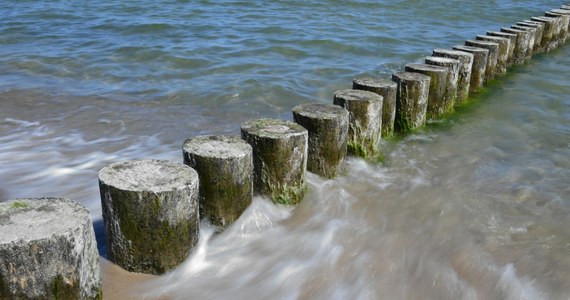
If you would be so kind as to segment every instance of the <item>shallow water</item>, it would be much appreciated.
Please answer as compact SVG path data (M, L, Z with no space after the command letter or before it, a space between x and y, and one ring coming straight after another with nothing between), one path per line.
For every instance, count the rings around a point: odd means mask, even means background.
M89 208L100 230L100 207L96 172L110 162L139 157L182 161L181 146L185 138L200 134L237 134L240 122L257 117L291 118L290 108L307 101L332 102L333 91L349 87L354 76L385 76L429 54L436 47L448 48L474 36L561 6L557 1L535 1L523 4L513 1L484 1L456 4L452 10L445 1L350 2L330 1L279 1L261 5L236 1L117 1L98 3L20 1L0 4L0 101L0 199L41 196L63 196L80 201ZM208 225L203 223L201 244L178 270L140 286L128 284L124 292L133 292L135 298L165 295L172 298L228 298L407 299L566 299L570 297L570 100L570 86L565 75L570 71L569 45L547 55L539 55L525 65L510 70L509 75L491 84L469 105L444 122L382 145L387 160L382 165L351 158L347 163L348 174L330 182L310 175L309 195L295 209L284 209L258 197L234 227L214 237Z

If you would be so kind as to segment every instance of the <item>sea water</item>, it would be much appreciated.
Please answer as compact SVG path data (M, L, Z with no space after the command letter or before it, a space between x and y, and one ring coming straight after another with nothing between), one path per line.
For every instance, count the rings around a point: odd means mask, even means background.
M101 212L96 172L111 162L134 158L159 158L182 162L181 145L186 138L202 134L239 134L239 124L251 118L265 117L291 119L291 107L304 102L330 103L335 90L350 88L352 78L363 76L388 77L408 63L421 61L435 48L449 48L488 30L495 30L565 4L558 1L271 1L117 1L95 2L65 1L38 2L25 0L0 4L0 201L20 197L56 196L74 199L88 207L95 221L102 255L106 255L101 234ZM508 75L490 84L451 117L415 133L381 143L385 162L379 163L352 158L346 162L347 173L332 181L310 174L308 194L296 208L279 207L258 196L243 216L222 234L214 235L208 224L202 224L200 244L177 270L151 281L121 287L121 295L106 294L106 298L247 299L562 299L570 298L570 85L566 75L570 72L570 46L565 46L510 70Z

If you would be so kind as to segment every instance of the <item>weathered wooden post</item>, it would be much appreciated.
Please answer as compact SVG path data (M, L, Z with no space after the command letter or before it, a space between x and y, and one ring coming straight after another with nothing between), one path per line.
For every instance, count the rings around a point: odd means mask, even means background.
M487 58L487 62L485 74L485 81L488 81L494 79L496 71L497 62L498 58L499 46L497 43L484 41L470 40L466 40L465 43L466 46L481 48L489 50L489 53Z
M516 47L517 41L517 35L515 34L503 32L495 31L487 31L486 34L488 36L505 38L509 39L510 43L509 44L507 67L513 66L514 62L514 51Z
M545 52L549 52L558 46L557 36L559 32L557 32L557 21L555 18L539 17L532 17L531 20L532 21L543 23L545 26L542 41Z
M405 67L405 71L423 74L430 77L430 84L427 107L427 112L426 116L427 120L436 120L441 118L443 114L453 109L450 97L450 95L446 95L447 88L448 68L424 64L407 64Z
M447 75L445 96L447 103L445 110L447 112L452 112L457 99L458 81L460 65L460 61L455 59L440 57L429 56L425 58L425 64L448 68L447 69L448 71Z
M366 78L353 79L353 89L370 91L382 96L383 100L382 109L382 137L386 138L391 137L394 133L394 125L396 109L396 93L397 85L393 80L366 77Z
M459 45L452 48L455 50L471 53L473 56L473 60L471 77L470 82L470 92L476 92L479 88L483 87L485 80L485 76L489 51L488 49L466 46Z
M542 41L544 32L544 27L546 26L542 23L528 20L523 21L515 23L519 26L535 28L537 30L534 42L533 49L533 54L545 52Z
M477 35L476 38L479 41L483 41L492 42L498 44L498 49L497 60L496 71L495 69L496 74L504 75L507 71L509 55L510 39L501 37L484 35Z
M538 39L538 32L537 28L524 26L514 25L512 25L511 28L518 30L526 31L530 33L529 38L529 44L527 50L526 59L528 59L532 58L532 53L534 52L534 48L535 40Z
M99 171L99 182L108 253L110 261L131 272L161 274L178 266L188 255L198 240L199 221L198 186L199 179L197 172L185 165L163 160L144 160L136 159L111 164Z
M430 77L422 74L409 72L400 72L392 75L392 79L397 83L396 106L395 130L401 132L411 131L425 125L426 123L426 117L430 84Z
M339 106L331 104L309 103L296 105L292 111L295 122L307 129L309 137L308 140L308 158L307 169L312 172L325 178L333 178L340 174L342 170L347 151L347 139L349 119L349 112L345 109Z
M102 299L102 290L99 257L91 218L86 208L76 202L61 198L29 198L11 200L0 203L0 299Z
M369 158L374 156L379 153L378 149L381 135L382 117L382 104L383 100L382 96L372 92L361 90L348 89L335 92L333 103L346 109L349 113L349 125L347 139L347 150L349 154L365 158Z
M308 133L306 129L295 123L283 120L263 118L244 122L241 126L241 137L250 144L253 150L254 180L254 188L256 192L269 197L276 203L290 205L300 203L306 191L306 180L308 141Z
M243 212L251 203L253 195L253 164L252 149L250 145L239 137L219 136L199 136L186 140L183 146L183 155L184 163L198 172L200 182L199 187L200 194L199 205L200 217L208 219L215 225L226 227L238 219Z
M561 18L561 22L562 24L560 37L561 39L561 43L565 43L567 41L569 33L570 25L570 11L566 10L557 9L553 9L553 10L546 12L545 11L545 16L550 17L555 17Z
M527 58L527 54L529 50L530 38L531 33L527 31L514 29L510 28L505 28L501 28L501 32L511 33L517 35L517 39L515 48L514 53L514 64L523 64Z
M466 101L469 95L473 60L474 59L473 54L461 51L444 49L434 49L432 53L433 57L440 57L454 59L460 61L459 67L458 78L457 87L458 85L456 103L460 104Z

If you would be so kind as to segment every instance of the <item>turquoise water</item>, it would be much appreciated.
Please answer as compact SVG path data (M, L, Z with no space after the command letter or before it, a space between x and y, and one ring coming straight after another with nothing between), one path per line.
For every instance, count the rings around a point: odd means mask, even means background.
M142 1L93 2L57 1L42 3L34 1L0 2L0 140L0 200L19 197L64 196L85 203L100 224L100 207L96 172L108 163L131 158L159 158L182 161L181 144L186 138L200 134L238 134L241 122L258 116L291 119L290 108L303 102L331 102L334 91L350 87L352 78L367 75L384 77L428 55L433 48L449 48L486 31L496 29L561 6L559 1L388 1L275 1L271 3L236 1ZM244 216L224 234L214 237L205 223L201 243L189 260L173 273L141 287L125 287L148 296L164 294L177 299L201 298L372 299L566 299L570 297L570 89L566 75L570 70L570 49L567 45L547 55L540 55L493 84L471 104L443 123L396 141L383 143L387 163L381 166L352 158L347 164L349 174L331 182L310 175L309 195L296 209L283 209L258 197Z

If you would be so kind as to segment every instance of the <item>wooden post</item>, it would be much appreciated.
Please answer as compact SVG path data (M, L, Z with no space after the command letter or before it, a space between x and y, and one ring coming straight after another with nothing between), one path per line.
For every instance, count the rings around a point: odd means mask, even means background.
M200 182L199 186L200 196L199 202L200 208L200 217L208 219L214 225L226 227L238 219L243 212L251 203L253 195L253 166L252 149L250 145L239 137L219 136L199 136L186 140L183 146L183 155L184 163L198 172Z
M510 28L501 28L501 32L512 33L517 35L517 39L515 48L514 53L514 64L523 64L527 57L528 48L530 43L530 39L531 33L527 31L514 29Z
M241 126L241 137L250 144L253 150L254 174L254 190L271 198L273 202L288 205L298 204L302 199L306 190L306 181L308 134L306 129L295 123L283 120L263 118L244 122Z
M443 114L454 108L450 104L450 96L446 95L447 87L448 72L447 68L424 64L407 64L405 67L405 71L423 74L430 77L430 85L427 108L427 114L426 116L427 120L436 120L441 118Z
M457 93L456 103L460 104L466 101L469 95L473 61L474 57L473 54L461 51L444 49L434 49L432 53L433 57L442 57L446 58L455 59L460 62L458 76L458 80L457 84L458 88Z
M397 85L394 81L386 79L374 78L366 77L366 78L353 79L353 89L371 91L383 97L382 110L382 137L387 138L393 136L394 132L394 124L396 109L396 93Z
M545 13L545 16L550 17L557 17L561 18L561 22L562 24L560 36L561 42L562 44L566 42L568 38L570 26L570 11L567 10L555 9Z
M516 47L517 41L517 35L515 34L503 32L493 31L487 31L486 34L487 36L491 36L504 38L508 38L510 42L509 44L508 57L507 67L513 66L514 62L514 51Z
M435 66L444 67L448 69L446 84L446 90L444 98L447 103L444 110L447 114L447 112L452 112L457 99L458 81L460 65L460 61L455 59L440 57L429 56L424 59L426 64Z
M452 48L455 50L461 51L473 54L473 60L471 77L470 84L470 92L474 93L475 92L484 85L487 62L489 51L488 49L466 46L459 45Z
M485 75L485 81L488 81L494 79L496 71L497 62L498 58L499 46L497 43L484 41L470 40L466 40L464 45L468 46L486 49L489 50L489 54L487 58L487 63Z
M163 160L141 160L138 159L114 163L100 170L99 177L103 216L109 260L128 271L155 274L161 274L174 268L184 261L198 240L199 221L198 190L199 176L193 169L185 165Z
M535 28L537 30L533 47L533 54L541 53L545 51L543 45L542 39L543 39L545 25L543 23L527 20L515 23L519 26Z
M419 73L403 72L392 74L392 79L397 83L396 108L395 130L399 132L404 132L413 130L425 125L430 83L430 77Z
M508 65L509 53L510 43L510 39L501 37L484 35L477 35L476 38L479 41L485 41L492 42L498 44L497 63L495 73L502 75L506 74Z

